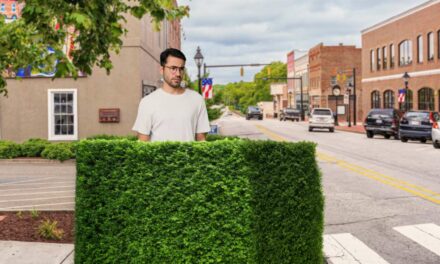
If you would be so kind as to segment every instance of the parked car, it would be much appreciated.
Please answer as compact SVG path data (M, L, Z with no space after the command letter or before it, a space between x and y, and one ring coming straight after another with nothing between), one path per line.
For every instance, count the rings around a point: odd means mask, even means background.
M409 140L418 140L423 143L427 143L425 142L432 139L432 129L434 121L433 116L438 114L437 112L427 111L409 111L405 113L400 122L400 129L399 134L402 142L406 142Z
M433 122L432 131L432 135L431 133L434 148L440 149L440 115L438 114L434 114L433 112L432 117Z
M295 109L291 108L285 108L280 112L279 119L281 121L291 120L294 121L300 121L300 119L301 115L300 110Z
M250 120L252 118L258 118L258 120L262 120L263 118L263 114L259 107L253 106L249 106L247 110L246 116L246 120Z
M327 108L315 108L311 111L309 121L309 132L313 131L313 129L318 128L323 128L327 129L331 132L334 132L334 117L331 109Z
M399 139L399 121L403 114L403 112L399 110L393 109L384 109L374 108L376 109L371 109L366 118L364 122L364 127L366 131L367 138L372 138L376 135L381 135L388 139L392 136L396 139Z

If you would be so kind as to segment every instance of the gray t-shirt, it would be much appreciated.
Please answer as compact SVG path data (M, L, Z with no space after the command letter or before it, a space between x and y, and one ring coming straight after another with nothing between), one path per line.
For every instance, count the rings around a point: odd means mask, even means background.
M202 96L192 90L186 89L181 95L174 95L166 92L162 89L158 89L142 99L139 105L137 117L134 125L133 130L145 135L150 135L152 141L195 141L195 133L206 133L210 131L210 127L205 102Z

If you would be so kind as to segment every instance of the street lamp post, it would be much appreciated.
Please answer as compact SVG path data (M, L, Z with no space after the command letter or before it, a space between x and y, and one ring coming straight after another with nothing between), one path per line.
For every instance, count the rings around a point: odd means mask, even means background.
M292 103L291 105L292 95L292 91L289 90L288 92L288 96L289 102L288 107L291 108Z
M351 83L349 83L347 91L348 91L348 127L351 127L352 126L351 121L351 92L353 88L353 84ZM356 125L355 123L354 125ZM355 116L354 117L355 119Z
M410 77L410 76L406 71L405 74L403 76L404 81L405 85L405 110L408 111L409 111L409 100L408 85Z
M336 97L336 110L335 121L335 125L337 126L339 125L338 120L338 98L340 94L341 90L339 86L340 85L335 85L332 90L333 95Z
M200 95L201 93L201 67L203 63L203 59L204 59L203 55L202 55L200 47L197 47L197 49L196 53L194 57L194 59L198 68L198 91Z

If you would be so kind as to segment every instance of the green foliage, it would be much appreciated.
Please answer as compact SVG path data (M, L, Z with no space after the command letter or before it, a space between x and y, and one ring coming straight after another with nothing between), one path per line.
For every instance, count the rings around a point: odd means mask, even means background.
M33 219L35 219L39 217L39 213L34 207L30 212L32 220Z
M10 141L0 141L0 158L3 159L10 159L18 157L21 155L21 150L20 145L14 142Z
M51 159L63 161L69 159L75 158L74 150L73 152L72 149L72 145L69 143L54 143L52 144L46 146L46 147L41 154L42 157L47 159Z
M227 136L211 134L208 134L206 138L206 141L210 141L225 140L236 140L241 138L234 136Z
M94 140L98 139L109 140L124 139L133 140L131 141L136 141L137 139L137 137L132 135L124 136L120 136L105 134L98 134L100 135L96 135L88 137L87 140Z
M178 143L174 142L156 143L146 143L127 140L112 141L106 140L93 140L79 142L77 161L76 220L75 263L82 263L267 263L322 263L323 198L321 188L320 177L315 159L314 145L309 143L283 143L236 140L219 140L211 142Z
M38 233L42 238L54 240L59 240L63 238L64 232L62 229L57 228L58 222L56 221L52 221L49 219L45 219L38 227Z
M72 76L76 78L79 70L90 75L94 66L102 67L109 73L113 66L110 57L111 52L119 52L122 46L122 38L127 32L123 25L126 21L124 16L128 13L140 18L148 14L151 18L157 31L160 27L161 21L179 19L189 14L189 8L185 6L174 6L174 0L134 0L130 1L118 0L110 0L106 1L94 0L81 1L75 0L26 0L26 5L22 12L22 19L7 24L0 18L0 73L9 68L15 72L20 68L24 68L28 66L44 65L48 68L53 67L55 60L59 62L56 67L57 68L56 77ZM73 61L70 61L62 51L67 30L55 30L53 25L57 22L66 25L72 26L81 33L75 40L79 47L83 47L73 52ZM5 79L0 74L0 94L7 94ZM47 50L48 45L56 51L50 55Z
M210 121L212 121L218 119L222 114L221 109L215 108L209 108L207 109L208 115L209 122Z
M223 103L234 107L234 109L240 110L244 113L248 106L256 105L259 101L272 101L272 97L270 93L270 84L278 82L286 82L286 80L278 79L270 79L278 77L284 78L287 77L287 71L286 64L279 62L274 62L269 65L265 66L260 72L255 75L253 82L245 82L229 83L220 90L220 94L218 95ZM270 67L270 74L268 76L268 68Z
M34 139L30 139L25 142L21 145L21 155L25 157L39 157L41 156L41 152L45 149L47 145L51 144L48 140L35 138Z

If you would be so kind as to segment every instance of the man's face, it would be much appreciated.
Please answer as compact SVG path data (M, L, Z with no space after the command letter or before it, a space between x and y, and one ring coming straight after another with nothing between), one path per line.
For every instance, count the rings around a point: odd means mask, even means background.
M163 77L165 83L169 85L171 87L176 89L181 87L181 82L183 77L185 64L185 61L179 58L169 56L165 65L161 67L161 73Z

